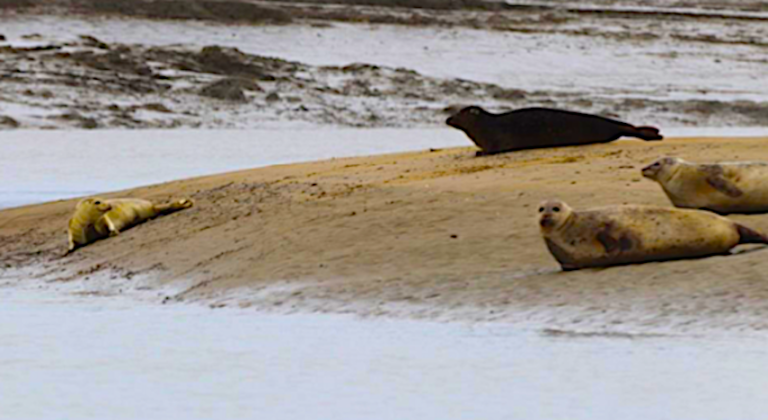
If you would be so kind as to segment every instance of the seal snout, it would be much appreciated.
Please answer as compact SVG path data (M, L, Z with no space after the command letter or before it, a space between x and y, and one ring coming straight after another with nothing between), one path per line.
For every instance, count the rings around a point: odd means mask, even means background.
M570 211L570 206L559 200L550 200L541 203L538 210L539 215L539 219L538 219L540 227L544 230L551 230L562 224L569 217Z
M484 114L486 112L477 106L470 106L464 108L453 114L446 120L446 124L452 127L463 130L467 127L474 125Z
M656 163L655 163L644 167L643 167L641 171L643 176L649 178L655 173L654 166L658 164Z
M664 169L665 166L670 166L675 164L676 162L675 158L662 158L642 168L641 172L644 177L651 179L656 179Z
M539 222L540 226L544 228L548 228L554 226L555 222L555 221L550 215L546 214L541 216Z

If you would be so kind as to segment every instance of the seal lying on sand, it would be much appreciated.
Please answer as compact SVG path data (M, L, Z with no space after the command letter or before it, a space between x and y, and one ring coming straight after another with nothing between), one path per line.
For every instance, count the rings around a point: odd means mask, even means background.
M666 157L656 161L642 169L643 176L659 183L675 207L708 209L720 213L749 213L768 212L768 162L731 162L715 164L697 164L673 157Z
M628 205L599 208L577 212L560 200L551 200L541 204L539 208L539 225L548 249L565 270L602 266L708 256L726 253L738 244L755 243L768 244L768 237L758 232L710 212L657 207Z
M465 132L476 145L482 149L478 156L525 149L611 142L623 136L634 137L649 141L663 139L656 127L638 127L622 122L593 115L561 110L542 108L525 108L501 114L492 114L477 106L471 106L463 109L446 120L447 124Z
M121 231L153 218L188 208L193 206L193 202L187 198L166 204L154 204L148 200L130 198L105 200L97 197L93 197L82 200L77 204L75 212L69 222L68 234L69 242L68 253L99 239L117 235Z

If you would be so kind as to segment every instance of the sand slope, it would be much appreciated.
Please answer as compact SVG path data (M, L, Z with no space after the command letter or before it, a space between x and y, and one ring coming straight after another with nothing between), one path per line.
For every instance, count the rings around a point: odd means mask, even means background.
M214 305L237 305L289 311L322 311L468 320L501 320L547 328L622 331L697 331L710 328L759 330L768 327L768 251L754 245L738 248L752 251L730 256L562 273L547 251L535 225L535 206L543 199L559 197L577 208L624 203L670 205L658 185L640 177L640 167L662 155L675 155L693 161L755 159L768 160L767 139L670 139L653 144L630 140L604 145L519 152L475 159L473 149L450 149L279 166L180 181L113 194L161 200L184 196L195 199L195 208L160 218L84 248L64 259L58 257L66 248L65 226L76 199L0 211L0 266L8 270L35 264L45 280L81 281L87 289L88 279L108 275L115 282L131 288L131 279L138 274L152 277L154 286L175 285L182 291L167 297L171 301L204 300ZM768 232L768 215L733 216L748 226Z

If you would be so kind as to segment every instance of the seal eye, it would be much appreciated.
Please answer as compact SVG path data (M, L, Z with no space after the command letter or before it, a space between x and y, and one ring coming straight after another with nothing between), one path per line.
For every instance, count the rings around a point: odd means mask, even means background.
M96 205L102 204L101 203L101 201L98 201L98 200L93 203Z
M553 206L553 211L555 212L559 212L560 210L560 208L556 206L554 208Z
M539 207L538 212L540 212L540 213L544 211L544 207Z

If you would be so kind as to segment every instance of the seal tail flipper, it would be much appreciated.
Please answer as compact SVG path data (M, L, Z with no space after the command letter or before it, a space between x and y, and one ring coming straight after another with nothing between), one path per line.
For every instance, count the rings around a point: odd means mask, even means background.
M768 236L749 228L739 224L736 224L737 230L740 236L739 244L768 244Z
M193 201L189 199L181 199L165 204L157 204L153 207L159 212L157 213L163 215L171 213L185 209L193 206Z
M634 127L634 131L629 135L639 138L646 141L651 141L662 140L663 136L659 133L659 129L654 127L648 126L641 126L639 127Z

